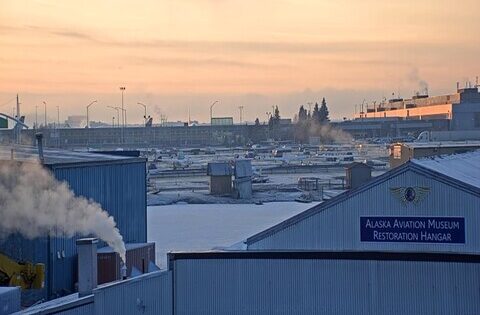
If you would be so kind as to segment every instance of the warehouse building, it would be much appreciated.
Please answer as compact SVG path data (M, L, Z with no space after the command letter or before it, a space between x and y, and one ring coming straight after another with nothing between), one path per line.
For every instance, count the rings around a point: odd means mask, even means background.
M455 154L459 154L473 151L480 150L480 141L445 141L443 142L424 142L402 143L395 143L390 146L389 162L391 168L393 168L403 164L412 159L416 159L435 156Z
M474 86L468 86L464 88L457 88L457 92L447 95L436 96L420 95L416 95L408 99L397 98L382 102L379 104L374 103L373 106L367 106L365 110L357 114L355 118L364 119L391 118L395 117L407 120L421 120L423 119L442 120L446 119L450 121L450 130L480 130L480 94L478 91L478 83Z
M244 250L216 251L193 253L170 253L168 270L152 273L94 289L92 295L80 299L74 296L42 309L43 314L127 314L421 314L475 314L480 308L480 235L478 228L480 196L480 151L456 155L411 161L373 179L362 186L348 191L249 238L244 243ZM39 314L39 306L28 314Z
M101 205L103 209L113 216L126 243L145 243L147 235L146 230L146 173L145 158L116 156L49 149L43 149L44 166L49 169L57 180L66 182L76 195L91 199ZM26 295L27 304L39 299L48 299L75 292L75 285L77 281L76 268L77 264L75 238L66 238L62 235L56 234L52 236L48 236L31 240L26 239L19 235L11 235L4 239L0 239L0 252L17 261L28 261L36 263L44 263L46 267L45 289L39 291L33 290ZM35 147L18 146L13 148L9 147L0 147L0 162L14 160L23 163L31 163L39 158L39 150Z

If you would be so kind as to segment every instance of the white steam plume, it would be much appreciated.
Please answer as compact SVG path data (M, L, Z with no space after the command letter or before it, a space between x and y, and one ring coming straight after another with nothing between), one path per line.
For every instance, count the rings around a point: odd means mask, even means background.
M330 124L325 124L319 125L321 124L314 123L310 128L310 134L317 136L320 136L321 140L326 142L345 143L349 143L353 141L352 136L348 133L340 129L335 127Z
M53 235L53 231L65 233L69 238L77 234L88 235L92 234L106 242L110 246L120 255L121 259L125 262L125 244L113 218L96 203L81 197L76 197L66 183L60 183L45 169L37 163L0 162L0 234L20 233L27 238L32 238Z

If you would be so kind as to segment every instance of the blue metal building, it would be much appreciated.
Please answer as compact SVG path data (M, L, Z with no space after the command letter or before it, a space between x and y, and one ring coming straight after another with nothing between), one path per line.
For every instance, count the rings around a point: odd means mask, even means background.
M77 196L82 196L95 201L114 218L125 242L146 243L146 174L145 159L136 157L116 156L48 149L44 151L44 166L49 169L57 180L66 182ZM76 253L75 238L66 238L62 235L58 235L30 240L24 238L18 235L11 235L5 240L0 240L0 251L14 259L46 264L46 278L45 289L40 292L28 292L26 300L46 299L63 295L74 292L76 279ZM37 148L31 147L15 147L13 154L14 160L21 162L28 163L38 158ZM0 147L0 160L11 160L12 154L10 147Z
M308 250L364 250L434 252L480 253L480 231L477 226L480 221L479 205L480 201L480 151L469 153L410 161L405 164L379 176L364 185L346 192L301 213L247 239L245 243L249 250L297 249ZM420 225L429 224L428 218L437 222L452 222L459 225L459 229L445 229L444 232L452 234L451 240L438 240L422 238L422 232L428 232L428 226L423 230L414 226L409 229L409 224ZM370 217L370 222L379 223L390 221L391 229L364 225ZM408 239L392 239L390 234L378 234L385 233L417 233L404 235ZM434 229L435 233L440 233L442 229ZM395 219L400 226L394 227ZM373 238L375 231L378 238Z
M94 290L88 301L76 298L42 310L44 314L56 314L67 308L63 314L306 314L475 314L480 308L480 235L478 228L480 196L480 151L464 154L409 162L378 177L360 187L344 193L245 240L249 250L194 253L170 253L168 271L148 274ZM30 310L29 314L39 314L38 308Z

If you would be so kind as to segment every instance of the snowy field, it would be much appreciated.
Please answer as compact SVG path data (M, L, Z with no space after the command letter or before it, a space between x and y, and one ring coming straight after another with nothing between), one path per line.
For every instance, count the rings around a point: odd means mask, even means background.
M196 205L182 204L163 206L154 206L148 207L148 242L156 242L156 261L158 266L163 269L167 268L166 254L170 251L208 250L217 247L227 247L239 242L263 230L292 216L316 205L318 203L311 203L307 204L294 202L273 202L261 205L247 204L200 204Z

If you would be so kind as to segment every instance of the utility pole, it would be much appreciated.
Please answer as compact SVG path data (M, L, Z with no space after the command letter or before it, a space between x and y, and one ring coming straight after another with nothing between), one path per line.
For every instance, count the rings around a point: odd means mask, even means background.
M20 119L21 115L20 117L20 106L19 97L17 93L16 97L17 111L17 117L15 118Z
M44 100L43 102L44 106L44 128L47 128L47 104Z
M38 127L38 105L36 105L35 108L35 129L39 128Z
M239 109L240 119L240 123L242 123L243 111L244 106L240 106L238 107Z
M59 116L60 118L59 111L59 106L55 106L57 107L57 125L60 126L60 124L59 121L60 123Z
M311 114L311 107L313 103L314 102L307 102L307 104L309 107L309 111Z
M122 144L124 141L124 129L126 122L126 112L124 115L124 92L126 88L123 86L121 87L120 88L122 96L122 102L121 106L122 112L122 122L121 139Z

